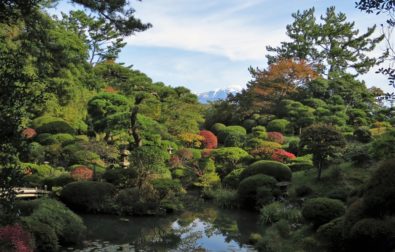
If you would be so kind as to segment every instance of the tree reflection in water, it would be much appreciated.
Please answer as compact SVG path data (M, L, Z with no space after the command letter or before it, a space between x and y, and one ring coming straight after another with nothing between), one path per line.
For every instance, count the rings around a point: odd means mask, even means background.
M173 251L253 251L252 247L246 244L251 233L257 231L257 217L252 213L233 210L223 210L208 206L206 205L201 209L197 209L186 211L179 215L172 215L164 217L134 217L129 219L129 222L121 222L117 216L89 215L83 215L84 220L88 228L88 239L82 248L65 248L64 251Z

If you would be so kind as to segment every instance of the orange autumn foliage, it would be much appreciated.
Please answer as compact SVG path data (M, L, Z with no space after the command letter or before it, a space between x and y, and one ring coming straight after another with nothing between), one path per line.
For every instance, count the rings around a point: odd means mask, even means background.
M291 94L298 92L298 87L302 86L306 83L318 77L318 74L303 60L297 61L290 59L282 59L277 62L269 66L267 70L254 69L250 69L254 79L250 84L251 90L255 98L255 105L262 107L270 106L282 100Z

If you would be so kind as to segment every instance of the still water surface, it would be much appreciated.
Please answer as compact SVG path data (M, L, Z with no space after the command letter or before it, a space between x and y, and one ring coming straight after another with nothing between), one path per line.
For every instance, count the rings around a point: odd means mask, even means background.
M180 214L175 214L162 217L132 217L127 220L121 220L118 216L98 215L81 215L88 229L87 239L82 247L76 248L64 248L64 251L78 251L83 252L92 251L103 251L107 252L124 251L242 251L255 251L252 246L247 244L250 234L257 231L257 217L254 213L237 210L224 210L205 204L199 208L187 210Z

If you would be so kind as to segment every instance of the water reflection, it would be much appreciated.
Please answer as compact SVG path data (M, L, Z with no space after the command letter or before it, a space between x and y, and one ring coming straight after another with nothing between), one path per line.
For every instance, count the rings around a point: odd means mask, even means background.
M82 248L65 248L64 251L104 251L108 252L117 251L254 251L252 246L246 244L251 233L257 231L256 222L257 218L254 214L247 212L223 210L208 206L198 209L186 211L179 215L174 215L163 217L138 217L130 218L128 222L122 221L117 216L93 215L82 215L84 221L88 228L88 236Z

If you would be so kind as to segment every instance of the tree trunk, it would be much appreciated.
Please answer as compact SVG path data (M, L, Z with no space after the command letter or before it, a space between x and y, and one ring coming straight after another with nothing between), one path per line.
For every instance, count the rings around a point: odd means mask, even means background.
M322 167L322 163L321 159L318 163L318 168L317 166L318 169L317 180L320 180L321 178Z

